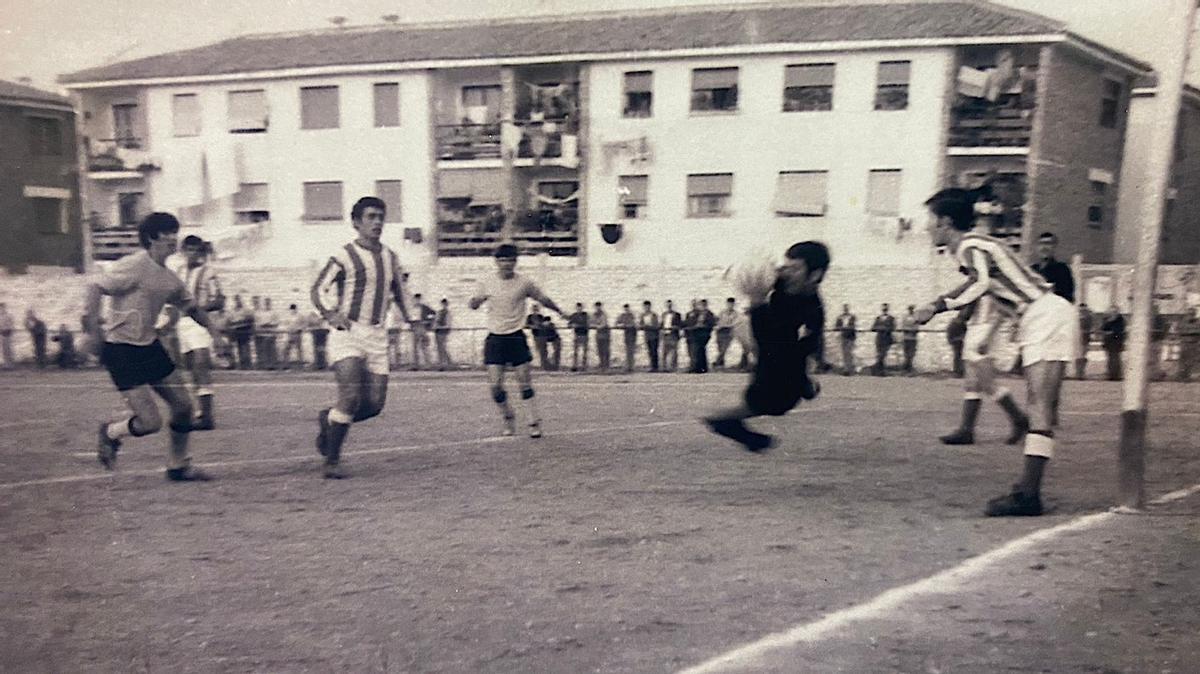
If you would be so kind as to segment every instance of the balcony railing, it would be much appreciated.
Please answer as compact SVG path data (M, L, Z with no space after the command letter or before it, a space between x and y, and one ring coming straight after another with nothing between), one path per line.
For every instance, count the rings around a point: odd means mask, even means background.
M91 238L93 258L97 260L115 260L141 249L136 227L124 227L108 229L103 229L92 227Z
M444 160L498 159L501 155L501 135L499 122L491 124L472 124L438 125L435 130L438 158Z
M574 212L568 212L558 215L550 211L534 211L526 214L514 227L510 237L524 253L544 253L554 256L576 256L579 248L578 225ZM502 219L473 218L461 220L443 220L438 223L438 255L445 257L470 257L489 256L505 236Z
M143 140L138 138L127 137L115 139L93 139L89 142L88 151L88 171L93 172L113 172L140 171L144 172L153 168L148 153L143 149Z
M1033 110L1029 109L995 105L965 104L956 107L952 114L949 143L949 147L1028 147L1031 141L1033 122Z

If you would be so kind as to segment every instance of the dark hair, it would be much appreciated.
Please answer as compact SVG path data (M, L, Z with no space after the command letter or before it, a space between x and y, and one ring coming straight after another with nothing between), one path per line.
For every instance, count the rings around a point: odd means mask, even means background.
M506 243L498 246L497 247L494 252L494 257L498 259L514 259L518 257L518 249L514 244Z
M973 228L975 217L975 204L981 197L990 192L990 184L978 189L970 190L959 188L949 188L941 190L925 201L925 205L938 217L947 217L951 219L952 226L958 231L968 231Z
M351 211L351 217L353 221L361 221L363 215L366 209L370 207L378 208L386 213L386 204L382 199L372 196L364 196L355 202Z
M297 304L294 303L289 305L289 309L291 310L295 310L298 308Z
M649 306L652 304L649 300L645 300L642 302L643 306Z
M727 303L732 303L736 302L736 299L733 297L727 297L726 300Z
M138 236L140 245L145 249L149 248L152 241L158 239L161 234L173 234L179 232L180 224L174 215L163 212L153 212L143 218L138 227Z
M1040 234L1039 238L1038 236L1039 241L1047 241L1057 243L1057 237L1055 233L1047 231Z
M806 264L809 273L826 270L830 263L830 254L826 245L816 241L803 241L795 244L788 248L785 254L786 259L803 260Z
M188 235L183 240L181 244L184 247L193 247L198 246L204 249L205 243L201 237L194 235Z

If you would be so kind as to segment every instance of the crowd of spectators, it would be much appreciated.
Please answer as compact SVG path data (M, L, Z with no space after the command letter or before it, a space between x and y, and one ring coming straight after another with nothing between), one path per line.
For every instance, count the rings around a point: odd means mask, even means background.
M727 298L716 314L705 299L692 299L685 314L669 299L659 312L650 301L643 301L637 311L634 304L623 304L613 317L602 302L576 304L561 326L537 305L533 305L526 322L538 364L543 370L604 373L633 371L706 373L712 369L744 371L750 367L752 355L735 333L745 317L735 298ZM234 295L224 308L211 316L224 338L214 354L218 367L242 370L327 369L326 345L330 328L316 313L293 304L279 311L269 297ZM917 325L911 305L898 318L885 303L870 324L873 350L863 344L863 349L874 355L859 363L858 343L860 321L846 304L832 321L824 336L838 347L822 350L841 362L828 362L823 354L817 370L879 376L916 374L919 349L937 349L936 363L949 354L948 368L958 377L964 373L962 354L966 319L953 318L944 328L931 329ZM389 356L393 369L452 369L475 366L461 339L452 349L452 333L480 330L454 326L449 300L442 298L435 308L415 293L408 309L413 323L389 325ZM1153 354L1171 354L1176 379L1189 381L1200 360L1200 310L1168 318L1154 310L1151 336ZM23 321L34 366L71 369L95 359L78 349L78 332L64 323L53 329L29 307ZM1094 344L1104 352L1103 376L1112 381L1122 379L1127 319L1115 307L1094 315L1085 304L1079 306L1083 354ZM20 327L4 302L0 302L0 368L11 369L18 361L13 337ZM177 355L177 346L171 321L163 321L160 334L166 348ZM1160 357L1151 363L1154 379L1164 379L1167 374ZM1086 359L1076 362L1075 377L1085 378ZM570 338L569 362L564 362L565 341ZM929 339L945 340L945 345L928 346ZM619 340L618 355L613 354L614 337Z

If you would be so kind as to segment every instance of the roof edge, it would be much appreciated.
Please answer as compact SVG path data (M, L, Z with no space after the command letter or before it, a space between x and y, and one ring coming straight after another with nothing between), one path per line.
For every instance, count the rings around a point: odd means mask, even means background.
M749 54L790 54L897 49L911 49L1016 44L1060 44L1068 39L1062 33L974 37L882 39L848 41L758 44L712 47L566 54L424 60L312 66L200 75L72 81L60 78L60 82L72 90L127 86L148 86L276 79L283 77L321 76L466 67L621 61L630 60L659 60L698 57L738 56Z

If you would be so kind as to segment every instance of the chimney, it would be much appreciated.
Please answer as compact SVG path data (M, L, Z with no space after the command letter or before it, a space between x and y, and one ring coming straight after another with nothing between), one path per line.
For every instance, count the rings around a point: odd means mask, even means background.
M389 24L395 24L399 21L400 17L398 14L389 14L381 16L381 19L385 22Z

